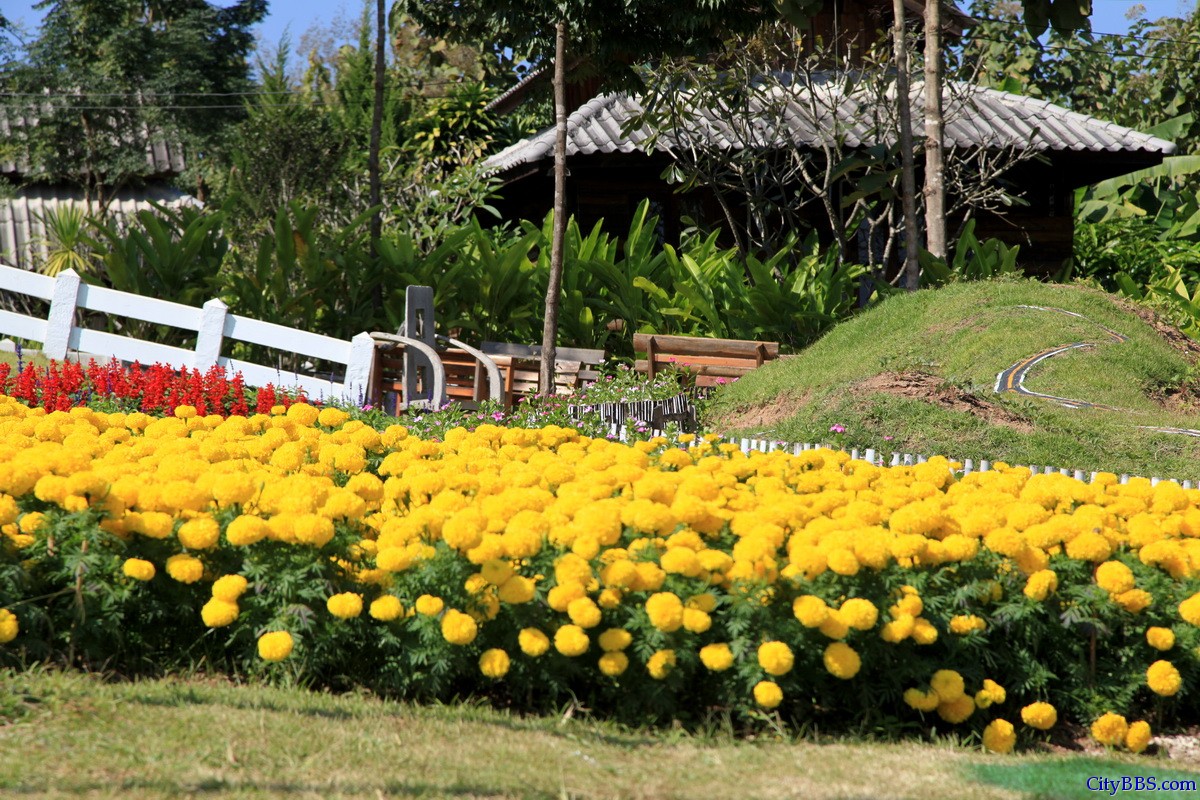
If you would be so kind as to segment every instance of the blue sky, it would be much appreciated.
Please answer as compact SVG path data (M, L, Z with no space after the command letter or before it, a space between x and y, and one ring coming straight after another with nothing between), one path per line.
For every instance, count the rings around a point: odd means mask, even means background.
M260 27L259 39L272 48L288 30L293 45L297 44L304 33L314 26L327 26L339 17L352 20L357 18L362 8L361 0L272 0L268 17ZM1195 4L1182 0L1093 0L1092 26L1094 31L1108 33L1125 33L1128 29L1127 13L1131 7L1145 6L1147 18L1152 19L1163 16L1180 16L1189 12ZM35 27L41 15L31 7L38 0L4 0L4 14L14 20L21 21L31 30ZM228 0L215 0L220 5L229 4ZM960 2L960 6L967 7L969 2Z

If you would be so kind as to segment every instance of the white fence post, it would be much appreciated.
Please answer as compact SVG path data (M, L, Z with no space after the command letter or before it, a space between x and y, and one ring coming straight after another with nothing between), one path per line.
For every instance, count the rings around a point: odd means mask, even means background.
M345 400L354 403L367 402L370 388L374 364L375 344L374 339L366 332L362 332L351 339L351 350L344 383Z
M204 371L218 364L228 309L227 305L219 299L215 298L208 301L203 305L199 329L197 337L193 368Z
M55 281L47 322L43 353L48 359L65 360L68 350L81 281L79 276L72 268L59 273Z

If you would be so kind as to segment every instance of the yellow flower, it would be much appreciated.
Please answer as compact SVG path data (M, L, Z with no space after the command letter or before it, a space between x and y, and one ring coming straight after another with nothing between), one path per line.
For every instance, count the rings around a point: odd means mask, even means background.
M965 695L965 685L962 676L955 670L944 669L936 671L930 681L930 686L942 702L949 702Z
M773 709L779 706L783 699L783 694L781 689L775 682L764 680L758 682L753 689L753 695L756 703L760 706L766 709Z
M1045 568L1030 575L1023 590L1025 595L1031 599L1038 602L1044 601L1048 595L1054 592L1059 587L1056 572Z
M267 534L269 529L266 521L258 517L246 515L242 515L233 519L227 527L226 532L227 539L231 545L240 546L249 546L263 539Z
M624 673L628 667L629 661L628 657L624 652L616 651L610 651L602 654L599 660L598 665L603 674L610 677L616 677Z
M498 596L500 600L511 605L521 604L529 602L534 598L536 590L536 584L534 580L520 575L513 575L499 586Z
M937 641L939 634L938 629L927 619L923 617L918 617L913 622L912 637L915 642L920 645L930 645Z
M826 647L823 657L824 665L828 672L838 678L846 680L853 678L859 671L861 667L861 659L855 650L843 642L834 642Z
M582 628L590 628L598 626L602 619L602 612L592 599L588 597L581 597L573 600L568 604L567 611L569 617L575 624Z
M229 602L236 602L248 588L248 581L244 576L232 574L223 576L214 582L211 591L213 597Z
M701 610L694 608L685 608L683 611L683 627L690 632L695 633L703 633L709 630L712 624L712 620L709 614Z
M655 652L647 662L647 669L652 678L659 680L663 680L676 665L677 661L675 650L666 649Z
M1111 597L1112 599L1126 611L1135 614L1140 612L1151 605L1153 601L1153 597L1148 591L1141 589L1133 589Z
M5 644L14 640L17 636L19 632L19 620L8 608L0 609L0 644Z
M185 554L179 554L169 557L166 563L166 570L169 576L180 583L190 584L198 581L202 578L204 570L203 563L195 557Z
M938 715L944 720L953 724L961 723L970 717L975 712L975 703L971 696L964 694L952 700L940 702L937 708Z
M1109 711L1093 722L1090 729L1091 734L1099 743L1112 747L1117 747L1124 744L1128 731L1128 725L1126 719L1121 715Z
M345 592L333 595L327 599L327 609L333 616L343 619L350 619L358 617L363 609L363 599L361 594Z
M447 642L460 646L470 644L476 637L479 628L476 620L469 615L452 608L447 610L441 621L441 628L443 636Z
M307 403L293 403L286 411L286 415L289 420L293 420L300 425L305 426L310 426L317 421L319 414L318 410L313 406Z
M1147 670L1147 682L1150 689L1158 695L1168 697L1176 695L1182 686L1182 679L1178 670L1171 662L1164 660L1157 660Z
M385 622L393 621L401 616L404 610L401 601L393 595L382 595L370 603L369 612L370 616L380 621Z
M572 623L559 627L554 636L554 644L557 651L563 655L573 657L579 656L587 652L590 642L586 632L579 626Z
M483 652L479 659L479 669L484 676L494 680L502 678L506 675L510 667L510 658L505 650L497 648L492 648Z
M757 652L758 664L769 674L775 676L781 676L788 673L794 665L794 656L789 646L781 641L769 641L760 645Z
M186 521L179 528L177 536L181 544L190 550L207 550L216 546L219 539L220 529L216 521L208 517L201 517Z
M720 672L728 669L734 664L734 657L728 644L722 643L715 643L704 646L699 652L701 662L709 671Z
M135 558L128 558L124 563L122 569L124 575L135 580L142 581L149 581L155 576L156 572L154 564L146 560Z
M1171 629L1163 627L1151 627L1146 630L1146 639L1148 644L1155 649L1162 651L1170 650L1175 645L1175 634Z
M990 679L985 679L982 688L975 696L975 703L978 708L987 708L995 704L1003 704L1006 699L1006 690L994 681Z
M829 618L829 608L823 599L810 595L803 595L793 600L793 614L806 628L819 628Z
M646 610L652 625L661 631L668 633L678 630L683 624L683 604L678 596L670 592L659 592L650 596L645 603Z
M231 602L213 597L201 608L201 618L205 625L213 628L227 626L237 619L239 612L239 608L235 602Z
M550 641L546 634L535 628L525 628L520 631L518 637L518 644L523 653L532 657L537 657L542 655L549 649Z
M321 426L333 428L338 428L349 419L349 414L343 410L332 407L326 407L321 410L317 416L317 421Z
M444 602L441 598L433 596L427 594L423 594L416 599L415 606L417 612L425 616L436 616L441 613L444 607Z
M949 627L951 632L957 635L966 635L978 631L982 631L986 629L986 623L982 618L975 615L955 615L950 621Z
M1098 566L1095 573L1096 584L1111 594L1119 594L1134 588L1135 583L1132 570L1122 562L1116 561L1106 561Z
M1128 749L1135 754L1143 752L1149 744L1152 737L1151 725L1144 721L1136 721L1129 725L1125 739L1125 744Z
M841 618L848 626L857 630L868 630L875 626L878 616L878 609L871 601L861 598L852 598L843 602L839 610Z
M1022 708L1021 715L1023 722L1030 727L1040 730L1050 730L1057 722L1057 712L1054 706L1048 703L1039 701L1028 705Z
M1196 626L1200 626L1200 591L1178 604L1178 608L1181 618L1190 624Z
M275 662L282 661L292 653L294 646L294 639L288 631L275 631L266 633L259 637L257 645L258 654L263 660Z
M1012 724L1002 719L995 719L986 726L983 733L983 746L989 751L1003 754L1012 752L1016 742L1016 734Z
M904 692L903 698L906 704L915 709L924 712L930 712L936 710L941 701L938 695L935 691L924 692L915 688L910 688Z
M610 628L599 635L598 642L602 650L606 652L612 652L621 651L627 648L632 642L632 635L629 631L619 628Z

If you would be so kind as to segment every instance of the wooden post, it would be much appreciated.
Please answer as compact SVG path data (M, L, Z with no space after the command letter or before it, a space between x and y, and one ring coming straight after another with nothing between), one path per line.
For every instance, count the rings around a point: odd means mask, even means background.
M227 305L219 299L215 298L208 301L203 305L196 346L193 368L200 370L206 370L218 364L223 340L224 328L228 311Z
M345 401L353 403L362 403L367 401L369 388L372 384L372 371L375 366L375 342L368 332L362 332L351 339L351 350L344 383Z
M45 339L43 343L43 352L46 357L55 360L65 360L68 350L81 282L79 275L71 268L60 273L55 280L47 321Z

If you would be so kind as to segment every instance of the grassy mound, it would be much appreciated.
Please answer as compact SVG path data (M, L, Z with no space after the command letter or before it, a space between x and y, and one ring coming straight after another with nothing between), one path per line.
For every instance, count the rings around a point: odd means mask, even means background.
M896 297L839 326L801 354L770 365L730 385L714 400L709 422L719 430L776 437L790 441L837 441L845 446L1060 467L1178 478L1200 478L1200 438L1148 431L1139 426L1200 428L1200 396L1195 383L1200 347L1118 298L1083 287L1008 280L958 285ZM1041 351L1077 341L1094 345L1043 361L1030 371L1025 386L1036 392L1113 407L1073 409L1048 401L994 392L999 372ZM1037 306L1075 312L1079 317L1020 306ZM1124 335L1128 341L1117 342L1105 329ZM834 425L844 426L845 433L830 433Z

